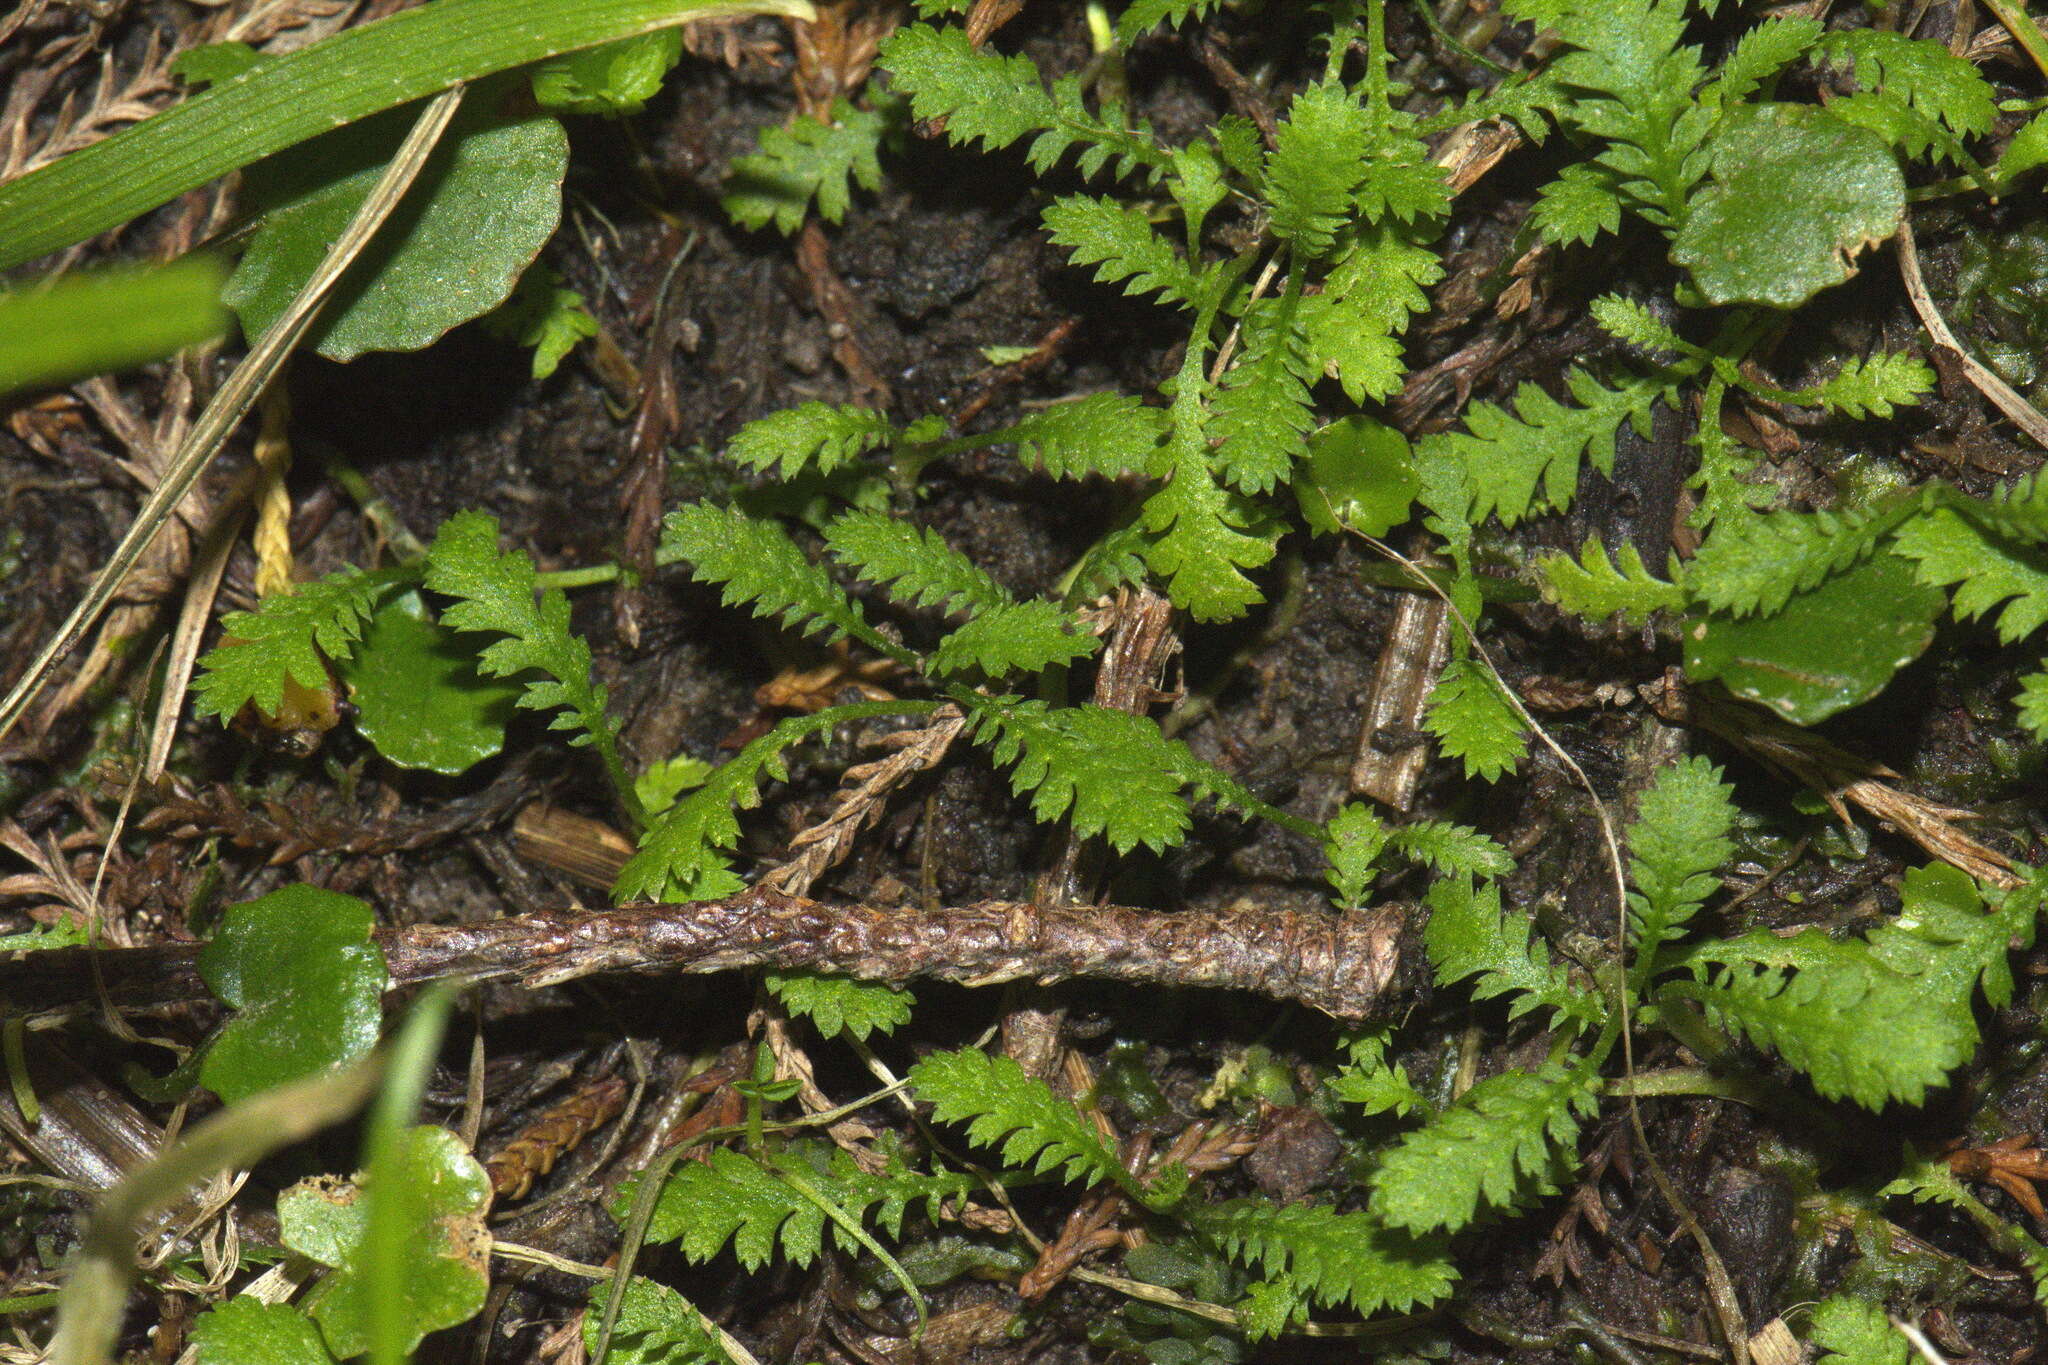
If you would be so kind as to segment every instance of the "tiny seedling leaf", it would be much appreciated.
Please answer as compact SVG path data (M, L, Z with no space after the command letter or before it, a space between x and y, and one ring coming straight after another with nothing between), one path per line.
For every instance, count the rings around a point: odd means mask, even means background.
M484 1221L491 1197L490 1177L453 1132L430 1125L407 1130L395 1165L406 1217L403 1276L393 1278L403 1291L397 1308L404 1314L406 1350L412 1349L426 1333L470 1320L484 1306L491 1238ZM334 1269L306 1296L305 1305L335 1356L344 1359L366 1353L375 1337L371 1316L381 1305L373 1303L366 1269L369 1188L361 1182L319 1176L299 1182L278 1197L278 1215L282 1240L288 1248Z
M1294 491L1305 522L1315 531L1331 534L1345 528L1378 538L1407 520L1420 488L1406 436L1374 419L1360 416L1341 419L1321 428L1308 441L1308 461L1294 481Z
M854 978L799 971L770 971L763 978L768 989L789 1013L808 1017L824 1038L835 1038L842 1030L864 1042L872 1032L890 1033L909 1020L915 1001L910 992L886 983L861 981Z
M210 1309L193 1323L191 1341L196 1365L331 1365L332 1359L317 1328L299 1309L287 1303L267 1303L243 1293Z
M317 1074L367 1054L377 1043L381 1021L381 998L389 979L382 953L370 939L374 920L369 906L356 898L297 884L227 909L216 934L199 955L199 972L217 998L237 1010L208 1049L200 1071L201 1082L230 1103L284 1083Z
M565 113L619 116L635 113L658 91L664 78L680 59L683 51L682 30L671 28L638 35L555 57L532 68L532 88L535 100L544 109Z
M350 689L358 730L390 763L453 776L498 753L522 689L517 683L478 676L476 650L430 617L417 591L392 596L373 616L355 652L336 669Z

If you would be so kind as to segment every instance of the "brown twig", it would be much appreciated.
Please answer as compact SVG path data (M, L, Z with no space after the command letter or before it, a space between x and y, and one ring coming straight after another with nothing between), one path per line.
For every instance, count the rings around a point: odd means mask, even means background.
M555 911L468 924L383 929L376 936L396 987L449 978L508 981L536 989L599 973L705 973L753 967L822 970L874 980L942 979L976 986L1025 979L1049 982L1082 977L1156 986L1236 989L1297 1002L1347 1021L1378 1017L1394 1006L1419 958L1410 939L1411 908L1398 904L1340 916L1253 907L1175 913L1119 906L1052 906L997 901L935 909L824 904L757 888L721 900L584 912ZM196 968L198 944L167 944L123 950L51 949L0 966L0 994L17 1013L65 1012L92 998L95 965L113 1003L137 1008L201 999L207 994Z

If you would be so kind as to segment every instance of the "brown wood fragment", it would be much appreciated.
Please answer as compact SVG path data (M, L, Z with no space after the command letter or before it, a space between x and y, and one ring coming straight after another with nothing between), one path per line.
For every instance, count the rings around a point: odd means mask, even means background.
M1343 1020L1373 1019L1396 1006L1421 957L1411 941L1411 907L1396 904L1340 915L1249 907L1176 913L1117 906L1050 906L996 901L936 909L826 904L756 888L717 901L585 911L551 911L475 923L382 929L376 934L395 987L448 978L510 982L536 989L599 973L705 973L753 967L818 970L887 981L938 979L976 986L1019 980L1050 982L1081 977L1142 985L1243 990L1304 1004ZM44 950L0 965L0 995L16 1013L62 1012L95 1000L95 968L112 1003L134 1008L207 998L196 967L200 944L173 943L140 948Z
M611 887L635 850L631 841L606 823L539 803L524 807L514 822L512 833L519 856L567 874L587 884L604 889Z
M1450 633L1446 603L1434 595L1403 594L1376 668L1373 685L1364 710L1356 755L1350 776L1351 790L1404 812L1410 807L1430 751L1420 728L1428 695L1448 656Z

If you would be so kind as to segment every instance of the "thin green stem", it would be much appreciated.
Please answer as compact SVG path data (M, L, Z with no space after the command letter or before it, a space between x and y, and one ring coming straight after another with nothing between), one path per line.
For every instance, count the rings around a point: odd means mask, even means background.
M2022 4L2009 0L1984 0L1985 4L2007 29L2044 75L2048 75L2048 38Z

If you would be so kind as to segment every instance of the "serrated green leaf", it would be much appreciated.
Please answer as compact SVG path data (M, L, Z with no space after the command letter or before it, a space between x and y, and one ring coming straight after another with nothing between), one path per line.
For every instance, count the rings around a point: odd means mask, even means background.
M1125 294L1159 293L1169 302L1193 308L1202 294L1202 283L1185 256L1154 229L1143 211L1114 200L1072 194L1054 201L1041 214L1053 245L1066 248L1076 266L1096 266L1094 278L1101 283L1124 283Z
M1931 367L1912 354L1901 352L1880 352L1867 357L1851 357L1838 372L1812 392L1813 401L1829 409L1857 419L1892 417L1895 406L1917 405L1921 395L1934 389L1936 377Z
M1893 30L1871 27L1829 33L1819 40L1818 54L1828 61L1847 64L1857 85L1893 96L1965 137L1990 132L1997 114L1993 88L1970 62L1949 52L1942 43L1914 38Z
M1578 243L1589 244L1599 235L1619 231L1623 199L1615 184L1613 171L1597 163L1581 162L1566 166L1556 179L1543 186L1529 217L1544 241L1554 244Z
M1465 413L1466 432L1437 433L1423 438L1417 448L1418 460L1442 459L1463 469L1470 502L1463 515L1475 525L1494 514L1510 528L1529 515L1567 509L1576 490L1582 458L1605 474L1612 470L1615 434L1624 420L1633 423L1641 434L1647 434L1650 408L1663 386L1657 379L1631 376L1612 389L1577 367L1567 373L1566 384L1578 406L1566 406L1534 383L1523 383L1517 391L1512 410L1487 402L1473 403Z
M1546 555L1537 561L1545 597L1567 611L1592 620L1604 620L1618 613L1632 626L1641 626L1657 610L1682 610L1688 597L1684 587L1655 578L1643 563L1639 550L1631 543L1622 544L1617 565L1597 537L1587 537L1578 562L1563 554Z
M1363 906L1375 876L1376 863L1390 836L1385 824L1370 807L1362 803L1349 803L1329 821L1325 835L1325 851L1330 864L1326 876L1339 910Z
M1509 703L1493 675L1474 660L1462 659L1448 663L1430 692L1423 727L1436 737L1444 755L1461 760L1467 776L1490 782L1513 770L1527 754L1525 727L1520 715Z
M1713 615L1690 622L1683 630L1685 673L1695 680L1719 679L1734 695L1765 705L1796 725L1810 725L1870 699L1883 689L1898 670L1917 659L1934 637L1934 622L1944 603L1941 591L1915 579L1911 562L1886 550L1797 596L1773 613L1739 619Z
M1446 986L1470 979L1474 999L1508 998L1510 1021L1544 1007L1553 1011L1553 1021L1597 1025L1605 1013L1603 1003L1575 980L1567 968L1552 962L1547 944L1535 934L1533 920L1526 912L1503 907L1498 888L1490 885L1476 889L1468 877L1454 877L1435 881L1425 898L1432 914L1424 932L1424 942L1439 983Z
M1350 245L1326 275L1321 292L1300 299L1297 323L1307 340L1311 359L1326 376L1337 379L1353 403L1387 397L1399 390L1405 378L1399 338L1413 316L1429 308L1426 288L1442 279L1443 268L1434 251L1408 236L1408 230L1390 222L1354 229Z
M1328 255L1351 215L1354 196L1367 173L1374 118L1342 82L1328 81L1307 86L1295 96L1277 128L1274 145L1266 157L1264 195L1270 207L1272 231L1310 258Z
M1347 1063L1326 1082L1326 1092L1335 1099L1359 1106L1366 1115L1390 1112L1404 1117L1412 1112L1430 1107L1400 1065L1387 1062L1390 1028L1385 1026L1346 1040Z
M355 652L336 666L356 709L355 726L386 760L403 767L455 775L498 753L522 690L518 684L478 676L476 649L431 618L417 592L406 592L388 599L372 617Z
M1340 1213L1325 1207L1246 1199L1221 1202L1189 1211L1185 1218L1197 1231L1221 1244L1234 1259L1259 1267L1266 1276L1286 1276L1320 1303L1368 1315L1380 1311L1409 1312L1447 1297L1458 1278L1444 1242L1386 1226L1366 1212Z
M764 974L764 984L789 1013L809 1017L821 1036L830 1039L845 1031L861 1042L877 1031L887 1035L909 1020L915 1001L910 992L892 985L818 973L772 971Z
M370 938L375 919L368 905L356 898L304 885L295 885L229 908L197 960L201 977L216 997L237 1011L209 1046L200 1070L200 1082L230 1103L282 1084L329 1070L368 1054L377 1044L382 1018L381 997L390 982L383 955Z
M276 717L284 705L288 681L308 690L326 690L330 684L325 661L348 659L380 598L409 575L389 570L366 573L351 566L283 593L264 598L255 612L232 612L223 617L221 644L202 658L194 685L196 714L220 716L227 723L251 702L267 716Z
M1771 1049L1808 1076L1817 1092L1830 1099L1847 1097L1874 1111L1895 1100L1917 1105L1972 1054L1977 1032L1969 1013L1914 976L1892 969L1861 940L1837 941L1814 929L1786 939L1760 930L1735 939L1708 941L1688 950L1684 961L1699 979L1669 983L1659 992L1698 1004L1717 1025Z
M1146 718L1093 705L1052 709L1045 702L996 699L979 717L973 734L976 742L991 745L996 763L1013 764L1012 787L1020 795L1029 793L1036 818L1049 822L1070 814L1074 833L1083 838L1100 834L1121 854L1141 844L1159 851L1182 842L1191 823L1186 800L1181 792L1184 747L1164 738L1155 724Z
M632 1276L624 1289L607 1359L613 1365L729 1365L731 1360L703 1313L674 1289L640 1276ZM584 1349L591 1359L596 1359L604 1306L611 1289L611 1281L600 1281L593 1287L591 1307L584 1315Z
M1818 1365L1910 1365L1912 1354L1908 1341L1894 1329L1881 1305L1846 1294L1838 1294L1822 1301L1812 1309L1810 1342L1824 1353Z
M314 1323L288 1303L268 1304L245 1293L224 1301L199 1316L192 1325L191 1345L197 1365L329 1365L332 1360Z
M1127 45L1135 39L1163 25L1177 29L1189 22L1204 19L1220 4L1222 0L1133 0L1117 18L1115 33L1118 43Z
M1706 298L1715 304L1752 303L1788 309L1853 275L1856 255L1895 234L1905 208L1905 184L1895 158L1878 136L1810 105L1775 104L1746 107L1732 114L1713 147L1713 182L1694 196L1672 246L1672 260L1689 268Z
M555 57L531 68L531 86L534 99L543 109L572 114L622 116L639 112L681 58L684 46L682 30L673 28L638 35Z
M722 584L725 605L750 604L756 617L778 616L804 636L825 632L830 639L844 634L907 663L908 655L885 639L868 624L857 603L820 567L811 562L778 524L707 503L694 503L668 513L658 554L667 559L687 559L697 580Z
M1693 755L1663 769L1642 796L1635 820L1628 828L1631 940L1635 960L1629 974L1638 990L1654 972L1656 948L1677 935L1721 883L1712 874L1733 856L1734 846L1728 837L1737 816L1730 799L1733 787L1721 781L1722 771L1704 758Z
M929 657L930 670L939 676L977 670L993 680L1015 672L1035 673L1093 655L1101 641L1079 630L1071 614L1053 602L1036 600L1001 604L981 612L942 638Z
M1391 1226L1419 1233L1457 1230L1471 1223L1483 1208L1513 1209L1536 1195L1553 1193L1577 1164L1575 1144L1581 1118L1594 1107L1595 1094L1591 1078L1549 1062L1536 1072L1505 1072L1482 1080L1424 1128L1408 1134L1385 1156L1373 1180L1372 1212Z
M1796 593L1805 592L1870 555L1883 538L1912 516L1918 504L1909 496L1893 496L1847 512L1779 513L1723 519L1688 567L1685 585L1701 604L1713 610L1741 615L1780 610Z
M873 192L881 187L878 153L886 121L880 112L859 110L842 98L835 102L830 123L800 114L787 128L770 126L760 132L760 151L734 160L721 205L737 224L756 231L772 223L784 236L798 232L814 199L820 217L829 223L841 223L851 202L851 184Z
M1897 553L1916 562L1919 583L1953 588L1952 610L1959 619L1975 619L1995 613L1998 638L2011 645L2048 623L2048 548L2011 542L1988 531L1954 507L1934 507L1901 525L1893 542Z
M1597 323L1612 336L1648 350L1683 354L1688 348L1682 338L1643 303L1611 292L1595 298L1587 307Z
M1447 821L1420 820L1394 829L1391 834L1391 846L1405 857L1446 874L1482 877L1501 876L1514 869L1513 857L1495 840L1470 828Z
M2021 676L2020 689L2016 699L2017 717L2021 725L2039 739L2048 740L2048 671L2037 671Z
M395 1165L406 1224L403 1276L393 1278L402 1293L403 1341L409 1352L427 1332L469 1321L482 1308L488 1285L490 1236L484 1221L491 1197L489 1176L452 1131L421 1125L403 1134ZM330 1351L342 1360L368 1351L376 1335L371 1319L376 1310L366 1268L369 1186L322 1177L300 1182L278 1197L280 1235L286 1247L334 1269L303 1300L307 1313L318 1323Z
M1145 406L1135 395L1100 393L1048 405L1011 426L975 439L988 445L1015 442L1019 461L1059 478L1080 478L1091 474L1110 477L1143 471L1154 456L1168 425L1165 411Z
M809 468L828 475L868 452L894 442L898 431L885 415L872 409L810 401L750 422L737 433L727 447L727 456L749 468L765 471L773 465L786 481Z
M502 305L557 225L569 146L560 125L547 115L501 113L499 100L486 88L469 97L391 218L340 283L303 343L331 359L347 361L369 350L420 350L450 329ZM412 115L401 109L336 131L244 171L241 203L262 220L223 296L252 338L265 330L290 304L362 203L409 127Z
M483 319L485 328L533 352L531 372L536 380L550 377L570 351L582 340L598 335L600 328L579 292L563 287L560 274L544 264L536 264L523 274L509 301Z
M1246 494L1260 494L1285 481L1306 447L1305 436L1315 423L1308 380L1315 375L1296 316L1300 296L1292 286L1282 299L1262 301L1247 312L1243 320L1244 351L1212 394L1209 431L1217 443L1212 465L1226 483Z
M642 815L618 750L616 724L607 711L608 691L593 678L590 646L570 628L568 602L559 587L539 592L533 561L522 551L499 554L496 518L472 511L459 513L443 524L429 549L425 587L456 599L442 614L441 624L453 631L472 631L504 636L488 644L478 657L477 670L485 676L503 678L530 672L544 676L527 680L516 701L519 708L562 711L550 721L550 729L571 731L570 745L594 745L616 792L637 823Z
M1136 1187L1096 1128L1073 1105L1055 1095L1043 1082L1027 1075L1013 1059L969 1048L927 1055L910 1069L907 1078L917 1099L933 1103L936 1122L965 1122L970 1139L980 1146L1000 1147L1003 1164L1045 1174L1058 1169L1067 1182L1092 1185L1106 1180L1128 1189Z
M1821 37L1825 29L1819 21L1805 16L1778 15L1768 18L1745 32L1717 71L1714 82L1700 93L1703 100L1711 99L1717 107L1726 109L1749 99L1767 80L1809 50Z

